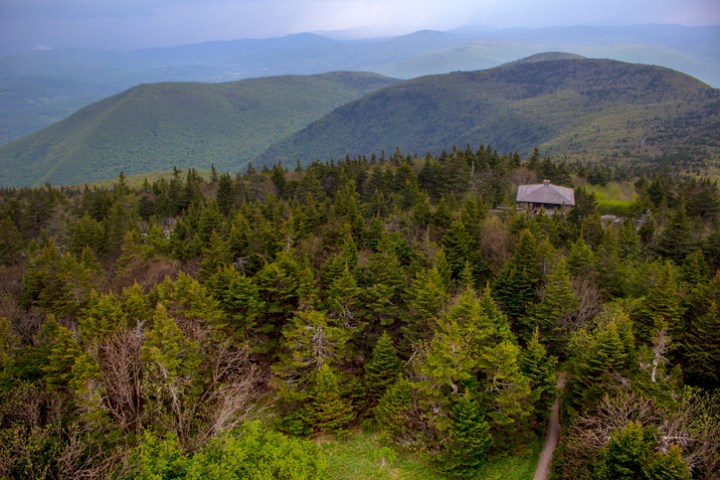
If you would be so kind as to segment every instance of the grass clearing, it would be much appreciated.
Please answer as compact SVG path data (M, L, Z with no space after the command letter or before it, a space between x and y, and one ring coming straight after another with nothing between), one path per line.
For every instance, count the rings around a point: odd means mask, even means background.
M594 194L597 201L599 211L602 213L609 213L621 215L627 214L632 205L637 198L637 193L632 182L628 181L621 182L613 181L603 186L586 184L584 187L587 191Z
M447 478L433 469L421 455L386 445L378 434L365 432L353 432L341 440L323 440L322 449L326 456L329 464L329 478L336 480L367 479L438 480ZM493 459L479 470L476 479L481 480L532 480L541 447L539 439L525 451L516 456L506 456Z

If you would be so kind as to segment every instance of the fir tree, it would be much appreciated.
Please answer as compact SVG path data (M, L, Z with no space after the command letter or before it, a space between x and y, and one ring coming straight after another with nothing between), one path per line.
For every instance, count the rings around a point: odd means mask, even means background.
M640 423L630 422L622 430L614 432L607 444L603 447L599 455L599 459L594 468L594 477L598 480L647 480L646 461L652 454L654 440L651 431L643 427Z
M668 225L661 233L655 246L655 251L666 258L672 259L675 263L680 264L687 254L691 252L693 248L693 237L690 222L686 213L684 200L681 198L680 203L672 216Z
M312 398L308 407L310 412L314 429L324 433L338 432L345 428L354 419L354 414L352 406L341 394L337 377L328 364L324 364L317 372L315 376L312 394Z
M657 454L647 470L647 474L648 480L691 480L692 478L688 465L681 456L682 450L678 445L671 445L666 452Z
M444 447L440 462L440 469L450 476L464 478L475 478L477 469L485 463L487 452L493 442L489 426L478 403L467 389L464 394L453 405L451 417L452 422L447 443Z
M492 288L493 295L509 317L514 322L523 317L527 312L529 306L535 301L537 294L536 290L540 282L541 277L539 267L539 260L535 238L528 229L521 233L520 241L514 255L508 262L493 283Z
M384 332L377 342L373 350L371 359L364 366L365 373L364 382L365 398L369 408L374 407L391 384L395 383L401 368L401 364L399 360L392 340L388 334Z
M573 291L565 259L561 258L555 265L554 270L548 277L545 285L541 302L532 308L531 318L534 325L530 325L530 329L537 326L550 348L551 353L558 355L565 355L565 347L568 339L573 330L570 316L579 305L579 300ZM526 328L519 333L524 338L529 341L532 330Z
M535 410L541 419L547 414L555 399L556 393L555 389L556 379L555 368L558 358L548 355L545 348L540 341L539 330L536 329L526 348L523 352L520 358L520 367L523 374L529 378Z

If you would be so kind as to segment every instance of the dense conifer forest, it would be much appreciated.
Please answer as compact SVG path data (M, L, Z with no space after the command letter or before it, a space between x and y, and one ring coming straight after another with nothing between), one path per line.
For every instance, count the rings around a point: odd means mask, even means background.
M551 471L554 479L712 479L720 477L720 194L716 183L688 175L637 177L622 169L557 163L535 153L526 159L481 145L418 158L395 152L289 169L279 166L233 175L214 171L204 179L195 170L175 171L171 177L134 187L121 175L111 188L83 187L2 189L0 202L0 478L337 478L327 444L342 445L359 432L371 432L381 444L376 477L394 479L392 459L407 454L426 467L428 478L477 478L483 466L522 451L530 456L543 435L551 405L561 395L563 428ZM545 180L575 188L576 206L564 214L533 214L514 207L516 186ZM600 218L605 209L585 186L615 180L635 183L636 200L613 208L617 222Z

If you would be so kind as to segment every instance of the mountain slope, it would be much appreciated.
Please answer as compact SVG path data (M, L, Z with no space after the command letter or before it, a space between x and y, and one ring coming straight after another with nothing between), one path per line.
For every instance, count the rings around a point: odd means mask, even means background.
M174 81L225 82L254 77L294 74L306 75L341 70L374 72L393 77L407 79L424 75L491 68L512 60L545 51L562 50L594 58L609 58L629 62L661 65L687 73L716 87L720 86L720 64L717 53L720 49L720 27L685 27L677 25L637 25L608 27L577 26L529 29L490 30L469 28L448 32L423 31L394 38L367 40L334 40L311 34L301 34L272 39L218 41L168 48L158 48L126 52L67 50L36 51L0 57L0 143L6 143L64 118L81 107L141 83Z
M691 77L665 68L603 60L553 56L535 57L488 70L423 77L391 86L343 106L289 138L279 142L259 157L260 163L272 163L279 160L324 160L399 148L408 153L437 152L454 144L462 147L466 145L491 144L499 150L529 152L535 145L545 152L590 161L609 156L643 158L669 154L691 145L707 152L718 152L718 145L707 145L717 131L719 92ZM683 139L679 138L681 125L685 130Z
M57 184L75 183L113 177L123 170L127 173L166 170L175 166L208 168L212 162L222 170L237 170L274 142L296 131L342 104L396 81L376 74L340 72L311 76L290 76L253 79L221 84L165 83L141 85L86 107L64 120L36 133L0 148L0 185L40 184L46 182Z

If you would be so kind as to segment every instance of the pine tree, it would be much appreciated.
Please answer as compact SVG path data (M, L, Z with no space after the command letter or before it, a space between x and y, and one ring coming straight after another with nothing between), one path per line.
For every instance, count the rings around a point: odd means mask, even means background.
M213 230L210 237L208 245L203 248L203 256L200 267L200 273L199 277L202 282L208 279L213 275L227 265L231 263L231 256L230 249L226 241L223 240L217 232Z
M316 373L313 387L312 398L308 406L314 429L324 433L338 432L345 428L354 419L354 414L352 406L341 394L337 377L328 364L323 364L321 368Z
M218 300L223 311L230 319L226 322L229 329L241 338L251 335L256 324L257 319L263 310L264 306L257 288L252 278L245 277L232 266L225 266L210 277L205 285L214 298Z
M50 348L46 364L41 367L45 375L45 380L50 387L62 389L66 389L73 377L72 370L76 360L83 352L72 332L65 327L58 324L54 317L49 317L45 331L51 335L48 338Z
M661 233L655 246L655 251L666 258L672 259L676 264L680 264L687 254L691 252L694 244L690 221L687 217L684 200L681 196L680 202L670 220L668 225Z
M467 390L453 405L451 417L452 422L447 443L444 447L439 466L442 471L453 477L468 478L475 478L477 469L485 463L487 452L493 442L489 426L478 403L468 389Z
M0 237L0 264L10 264L17 260L24 243L22 236L16 225L8 215L0 216L0 232L4 232Z
M573 312L579 305L579 299L572 290L572 286L565 259L561 258L555 265L554 270L547 278L542 297L542 301L531 309L531 319L533 323L520 331L520 336L529 341L533 327L538 326L553 355L564 355L566 344L573 330L570 317Z
M556 393L555 389L556 379L555 368L557 364L557 358L552 356L548 355L544 346L540 341L539 330L536 329L526 348L523 352L520 358L520 364L521 372L529 378L535 410L541 419L547 414L555 399Z
M653 334L664 328L671 336L682 339L683 331L681 320L684 309L680 302L678 290L672 265L667 260L658 273L655 285L649 289L641 304L633 313L632 318L634 322L635 332L639 339L649 342Z
M574 276L587 278L592 272L595 261L593 252L581 236L577 241L572 243L567 261L569 272Z
M407 317L402 328L404 344L408 347L423 339L427 339L432 331L432 326L436 323L437 318L449 297L445 283L438 269L436 265L432 269L416 273L407 294Z
M93 290L87 305L80 314L78 320L78 331L84 344L87 345L96 340L101 339L108 334L121 329L127 326L126 314L122 310L121 306L114 296L110 294L106 295L101 295Z
M72 369L69 386L74 395L75 401L80 409L84 421L88 423L93 430L97 432L109 422L109 416L103 404L103 398L105 394L102 374L97 364L89 353L83 352L76 357Z
M594 477L598 480L647 480L646 463L647 459L651 456L654 442L651 431L643 427L640 423L631 421L622 430L614 432L607 444L601 450L598 461L594 467Z
M344 325L349 328L353 328L359 326L362 322L360 311L360 296L361 290L358 286L355 278L352 274L349 267L346 263L344 268L338 277L333 280L328 289L328 305L330 315L338 320L340 324Z
M717 299L711 298L707 310L690 319L686 331L683 351L685 364L684 371L690 383L710 389L720 386L720 307Z
M508 316L514 322L523 317L527 312L529 306L535 301L537 294L536 290L540 282L541 278L539 267L539 260L535 238L529 230L524 230L521 234L519 243L514 255L499 274L493 283L492 288L493 295Z
M374 410L374 416L377 423L383 430L394 436L398 436L408 432L408 413L412 404L412 394L413 390L411 382L404 378L400 378L386 389L377 406Z
M347 355L346 344L350 339L352 332L328 318L323 312L311 310L298 311L283 330L283 341L280 361L274 365L273 369L279 377L285 381L292 389L303 390L310 384L315 374L325 365L338 365Z
M388 334L384 332L377 342L373 350L371 359L364 366L365 373L364 382L365 397L368 408L376 406L378 402L389 386L396 381L401 368L401 364L399 360L392 340Z
M665 453L656 454L655 459L652 461L647 470L647 476L648 480L691 480L692 478L688 465L681 456L682 450L678 445L671 445Z

